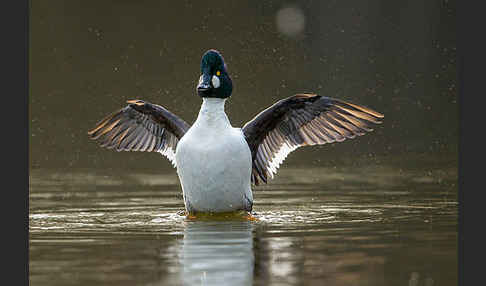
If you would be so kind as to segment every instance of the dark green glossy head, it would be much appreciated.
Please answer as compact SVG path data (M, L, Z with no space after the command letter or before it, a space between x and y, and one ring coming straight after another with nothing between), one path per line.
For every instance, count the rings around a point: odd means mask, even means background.
M232 82L226 68L226 65L222 56L217 50L208 50L203 56L201 62L201 75L197 87L198 95L202 97L223 98L228 98L232 92Z

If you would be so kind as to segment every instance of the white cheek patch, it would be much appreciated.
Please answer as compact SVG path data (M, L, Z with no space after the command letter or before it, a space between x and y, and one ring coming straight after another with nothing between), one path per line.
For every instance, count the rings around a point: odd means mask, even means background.
M220 80L217 76L213 75L212 80L211 79L213 87L215 88L219 88L220 84Z

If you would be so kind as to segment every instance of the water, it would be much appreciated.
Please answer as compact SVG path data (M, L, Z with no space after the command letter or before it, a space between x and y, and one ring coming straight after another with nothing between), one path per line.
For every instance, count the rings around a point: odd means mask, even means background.
M183 208L182 196L175 171L164 174L148 173L123 173L111 170L30 170L30 239L29 243L30 285L412 285L457 285L457 169L455 164L420 164L405 168L403 164L381 163L377 165L329 167L297 167L284 166L271 184L254 189L256 222L240 218L200 219L188 219L179 213Z
M410 286L457 285L457 203L458 98L456 1L354 1L352 8L347 1L253 1L251 5L244 1L172 1L169 10L165 1L82 1L52 1L31 1L29 23L29 164L30 170L29 239L29 277L31 285L392 285ZM202 100L194 92L200 73L200 57L210 47L223 52L234 86L233 94L226 104L226 111L234 127L239 127L276 101L297 93L310 92L368 106L385 115L384 122L368 135L341 143L303 148L290 154L271 183L254 189L256 221L238 219L214 220L190 220L179 214L183 207L181 191L175 172L166 159L155 153L113 152L99 147L85 134L103 117L126 105L126 100L139 99L161 105L191 124L196 118Z

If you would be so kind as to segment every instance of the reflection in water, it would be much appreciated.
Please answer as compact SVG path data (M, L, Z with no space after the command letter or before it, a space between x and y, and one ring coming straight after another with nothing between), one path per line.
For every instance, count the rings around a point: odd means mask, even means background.
M123 173L100 170L39 170L30 172L29 237L29 285L114 285L118 286L131 285L157 286L164 285L341 285L408 286L457 285L457 169L450 165L432 166L421 164L424 168L400 169L393 165L380 164L354 167L328 168L287 168L281 170L279 178L270 184L255 189L255 210L258 221L189 220L177 213L184 208L176 174Z
M424 283L422 284L420 284L420 274L416 272L412 272L410 276L410 278L408 286L417 286L421 285L428 286L432 286L434 285L434 281L432 278L428 277L424 279Z
M185 285L252 285L253 279L254 258L253 249L252 234L253 224L248 221L189 221L185 228L180 257L180 261L183 267L181 274L181 279Z

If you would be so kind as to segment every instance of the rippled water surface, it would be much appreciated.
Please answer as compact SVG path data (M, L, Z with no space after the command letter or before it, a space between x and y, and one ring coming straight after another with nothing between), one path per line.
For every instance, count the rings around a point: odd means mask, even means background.
M284 167L269 185L254 188L256 221L234 218L204 219L189 219L180 214L183 207L181 191L175 171L163 174L149 173L123 173L106 170L30 170L29 264L31 285L392 285L457 285L457 169L454 164L430 165L422 164L408 168L396 167L392 163L354 167L318 168L300 168Z

